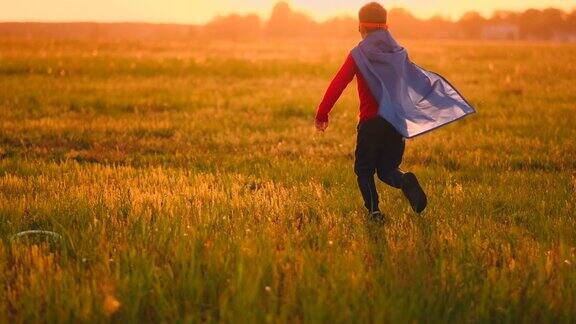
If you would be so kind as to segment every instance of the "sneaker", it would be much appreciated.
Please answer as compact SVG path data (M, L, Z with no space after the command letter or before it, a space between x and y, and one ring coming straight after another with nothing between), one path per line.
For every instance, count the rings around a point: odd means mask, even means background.
M420 213L424 211L427 205L427 198L425 193L419 183L416 177L413 173L404 173L403 178L402 191L409 202L412 208L416 213Z
M371 213L370 214L370 219L373 221L380 222L384 222L385 220L384 215L379 211L375 211Z

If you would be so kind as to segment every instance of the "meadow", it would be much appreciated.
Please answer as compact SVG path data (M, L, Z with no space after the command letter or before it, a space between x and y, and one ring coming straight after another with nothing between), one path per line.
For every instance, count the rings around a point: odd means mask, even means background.
M403 168L417 173L429 196L429 208L421 215L413 214L401 193L380 184L382 210L390 220L384 225L368 221L352 170L358 109L354 83L333 110L329 130L323 134L315 133L312 117L328 83L356 40L248 42L124 42L85 40L1 39L0 48L0 323L42 322L287 322L291 323L344 322L404 323L409 322L517 322L574 323L576 317L576 46L565 44L441 42L405 41L415 63L448 77L479 111L476 115L408 143ZM58 232L60 240L41 235L13 236L28 229Z

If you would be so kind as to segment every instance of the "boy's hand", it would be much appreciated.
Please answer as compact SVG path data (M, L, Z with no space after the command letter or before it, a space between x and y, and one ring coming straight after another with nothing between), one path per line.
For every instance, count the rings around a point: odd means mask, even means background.
M329 124L328 121L320 121L316 120L315 123L316 128L318 132L323 132L327 129Z

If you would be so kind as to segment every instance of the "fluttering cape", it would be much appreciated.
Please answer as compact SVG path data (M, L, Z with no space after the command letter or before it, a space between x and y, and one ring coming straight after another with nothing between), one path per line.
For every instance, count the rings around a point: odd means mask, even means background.
M423 134L460 119L476 111L451 84L440 75L426 70L411 62L405 49L398 44L388 30L379 30L370 34L352 50L352 55L359 70L379 104L379 115L388 121L402 135L406 138L412 138Z

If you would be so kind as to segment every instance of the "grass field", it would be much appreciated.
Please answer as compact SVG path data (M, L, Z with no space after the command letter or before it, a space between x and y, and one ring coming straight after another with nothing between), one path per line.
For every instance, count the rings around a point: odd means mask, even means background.
M479 113L451 126L409 142L403 168L417 173L429 194L430 208L420 216L414 215L400 193L380 184L383 210L390 220L384 227L367 221L353 171L357 101L353 85L332 112L329 132L315 134L312 116L327 84L354 42L198 43L124 43L80 41L0 40L0 322L358 322L576 322L576 45L432 42L405 42L413 60L451 80L476 107ZM63 236L59 241L38 236L16 239L13 234L27 230L51 230Z

